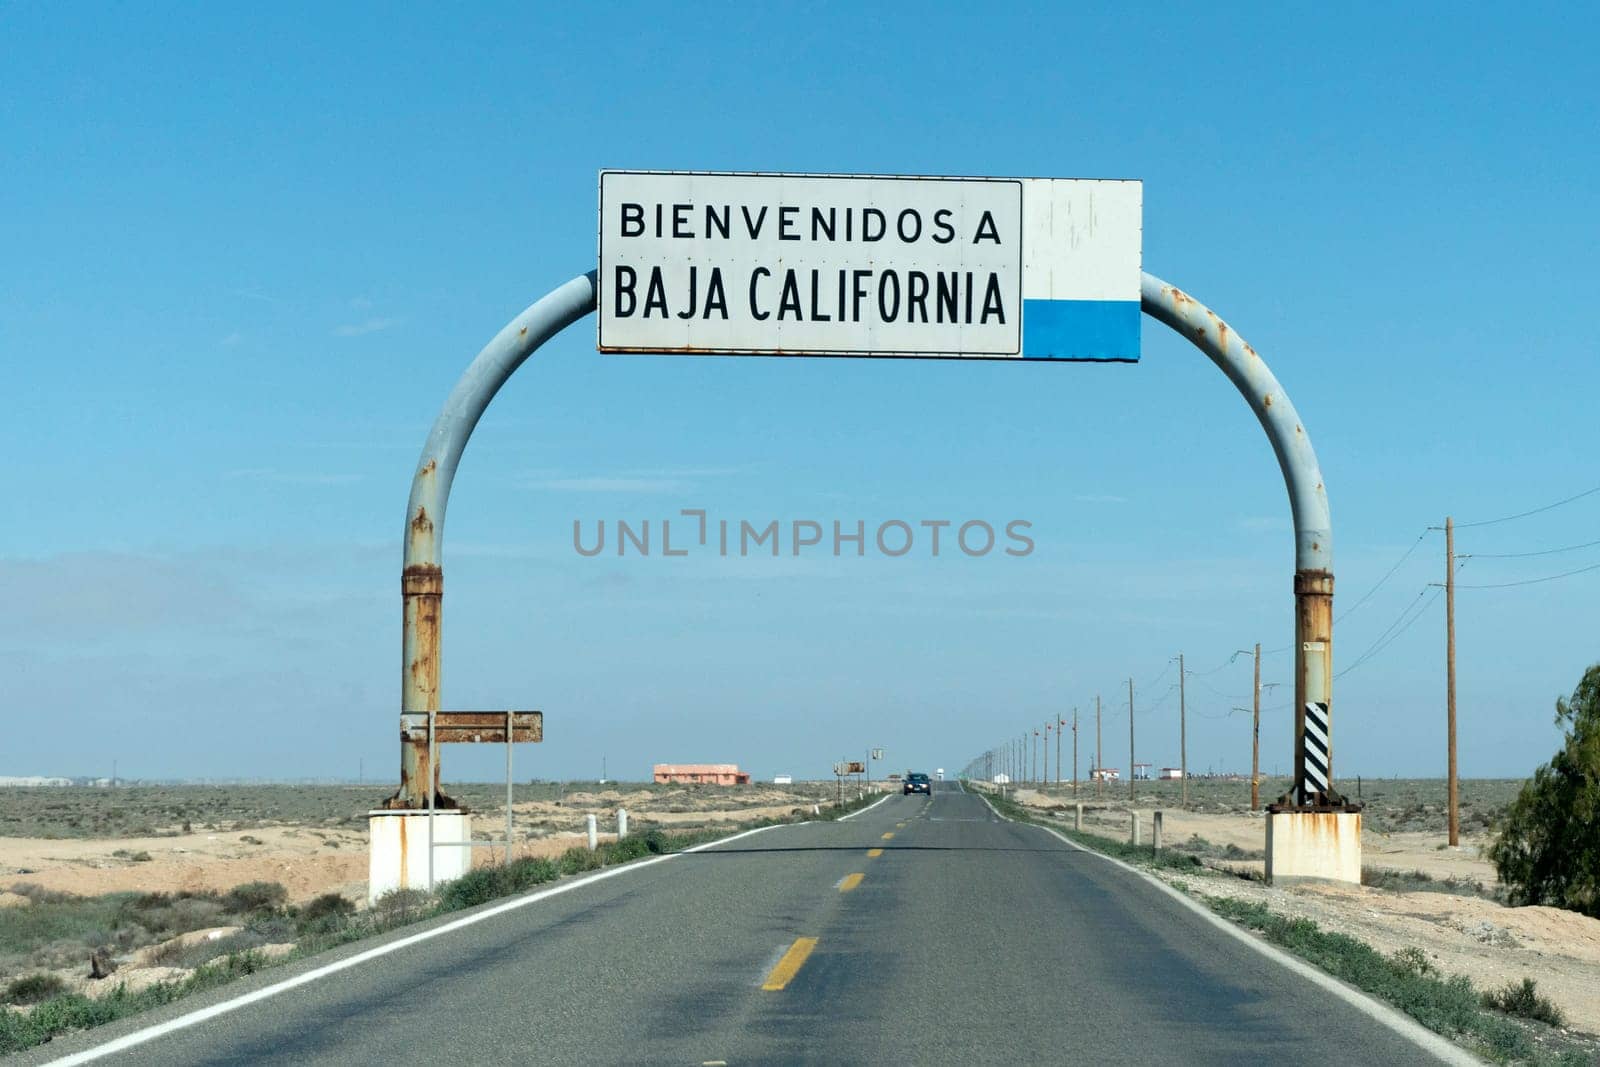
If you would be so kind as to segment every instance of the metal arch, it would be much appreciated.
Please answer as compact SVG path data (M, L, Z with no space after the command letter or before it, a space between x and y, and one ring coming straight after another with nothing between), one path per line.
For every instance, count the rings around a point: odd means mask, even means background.
M410 491L404 535L402 587L403 606L402 713L438 710L442 593L441 544L450 488L465 446L488 404L518 367L549 338L596 309L596 274L593 270L566 283L521 312L481 350L452 389L425 442ZM423 783L431 779L433 794L438 795L439 770L426 742L407 741L402 730L402 761L400 789L385 803L389 808L412 809L427 807L430 790ZM437 797L440 807L456 806L448 797Z
M1331 523L1326 492L1313 447L1293 405L1268 366L1248 343L1216 314L1183 291L1146 272L1141 279L1142 311L1172 328L1200 348L1236 386L1266 431L1287 484L1296 535L1296 569L1332 571Z
M1201 349L1238 388L1268 435L1287 485L1296 533L1296 782L1293 802L1300 805L1339 800L1336 794L1312 796L1305 790L1304 710L1308 701L1321 702L1325 713L1331 697L1331 524L1325 489L1312 445L1286 393L1260 356L1214 312L1180 290L1145 272L1141 278L1141 310L1180 333ZM596 309L597 273L591 271L563 285L524 310L478 353L449 395L426 440L411 489L404 535L402 713L438 710L442 576L440 548L450 487L464 448L484 410L513 372L549 338ZM391 808L426 808L430 796L422 783L432 778L432 790L441 806L454 806L450 798L437 797L439 771L426 745L407 742L402 735L401 789L386 803ZM1331 779L1331 744L1325 769Z
M1289 398L1269 368L1252 347L1211 310L1181 290L1148 273L1141 274L1141 310L1180 333L1202 350L1237 387L1265 430L1278 459L1290 499L1296 537L1295 610L1295 777L1291 791L1268 809L1346 807L1346 803L1332 787L1331 683L1332 679L1332 604L1333 590L1331 520L1324 482L1310 439ZM1307 750L1306 717L1308 704L1319 726Z

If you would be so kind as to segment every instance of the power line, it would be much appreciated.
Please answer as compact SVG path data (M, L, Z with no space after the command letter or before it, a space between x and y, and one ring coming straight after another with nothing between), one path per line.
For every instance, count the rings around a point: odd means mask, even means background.
M1413 625L1442 594L1444 588L1437 589L1432 597L1423 602L1431 585L1425 585L1387 628L1359 655L1345 668L1335 674L1335 678L1342 677L1372 659ZM1457 564L1457 572L1466 564L1464 560Z
M1516 553L1479 553L1463 554L1457 558L1502 559L1517 558L1524 558L1564 553L1600 545L1600 540L1581 544L1545 550Z
M1197 671L1189 670L1185 672L1188 677L1195 678L1210 676L1235 663L1240 655L1250 655L1250 650L1241 650L1234 653L1227 659L1217 666L1205 671Z
M1496 589L1544 583L1591 571L1600 570L1600 564L1595 564L1585 567L1554 575L1531 579L1501 583L1465 585L1457 585L1461 589Z
M1335 619L1335 623L1346 618L1356 610L1381 588L1405 562L1427 536L1431 529L1425 527L1418 537L1394 565L1390 569L1371 589Z
M1153 679L1149 682L1144 684L1141 688L1146 691L1150 690L1164 678L1166 674L1172 667L1175 658L1168 660L1162 671Z
M1488 520L1483 520L1467 523L1454 523L1457 529L1490 525L1514 520L1542 513L1594 494L1600 492L1600 485L1566 498L1543 506L1519 513Z

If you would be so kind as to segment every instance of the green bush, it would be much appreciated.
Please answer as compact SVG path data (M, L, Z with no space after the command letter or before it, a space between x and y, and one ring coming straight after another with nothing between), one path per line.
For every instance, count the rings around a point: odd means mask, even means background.
M339 894L330 892L318 896L302 907L294 918L298 932L331 930L345 923L356 909L354 904Z
M1565 1015L1553 1002L1537 993L1536 982L1530 978L1524 978L1521 983L1511 982L1501 989L1485 992L1482 996L1482 1002L1485 1007L1507 1014L1539 1021L1555 1027L1565 1026Z
M239 885L228 891L220 900L227 911L242 914L261 911L272 911L284 905L287 900L287 889L277 882L254 881Z
M576 846L566 850L561 856L558 864L562 874L569 875L585 872L602 866L602 859L599 851L591 852L586 846Z
M1500 833L1487 851L1513 904L1548 904L1600 918L1600 663L1588 668L1570 700L1557 699L1555 720L1565 734L1564 747L1526 783L1502 820Z
M6 1003L18 1005L36 1004L60 994L65 990L65 983L57 975L41 973L18 978L10 982L5 989L4 998Z

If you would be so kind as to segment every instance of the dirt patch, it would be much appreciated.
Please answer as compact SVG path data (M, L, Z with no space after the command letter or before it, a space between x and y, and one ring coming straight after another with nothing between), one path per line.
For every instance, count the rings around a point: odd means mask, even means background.
M88 896L117 892L224 891L252 880L284 884L292 902L302 902L325 892L364 887L367 871L365 833L341 829L311 831L300 826L256 827L247 833L197 833L167 837L73 840L30 838L0 838L0 890L24 885ZM129 858L147 853L148 861Z

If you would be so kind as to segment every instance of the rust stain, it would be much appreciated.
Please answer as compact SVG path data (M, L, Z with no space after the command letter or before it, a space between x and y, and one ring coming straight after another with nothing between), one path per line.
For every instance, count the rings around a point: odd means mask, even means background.
M1225 322L1218 319L1217 325L1219 344L1225 348L1228 343L1228 339L1229 329Z
M1273 397L1271 393L1264 395L1263 404L1265 408L1270 409L1273 403Z
M400 876L400 889L409 888L408 840L406 826L407 820L402 818L398 820L399 826L399 854Z
M526 336L528 331L528 327L524 326L519 329L519 336Z
M413 537L431 537L434 527L431 519L424 507L419 506L417 513L410 522L410 527Z

